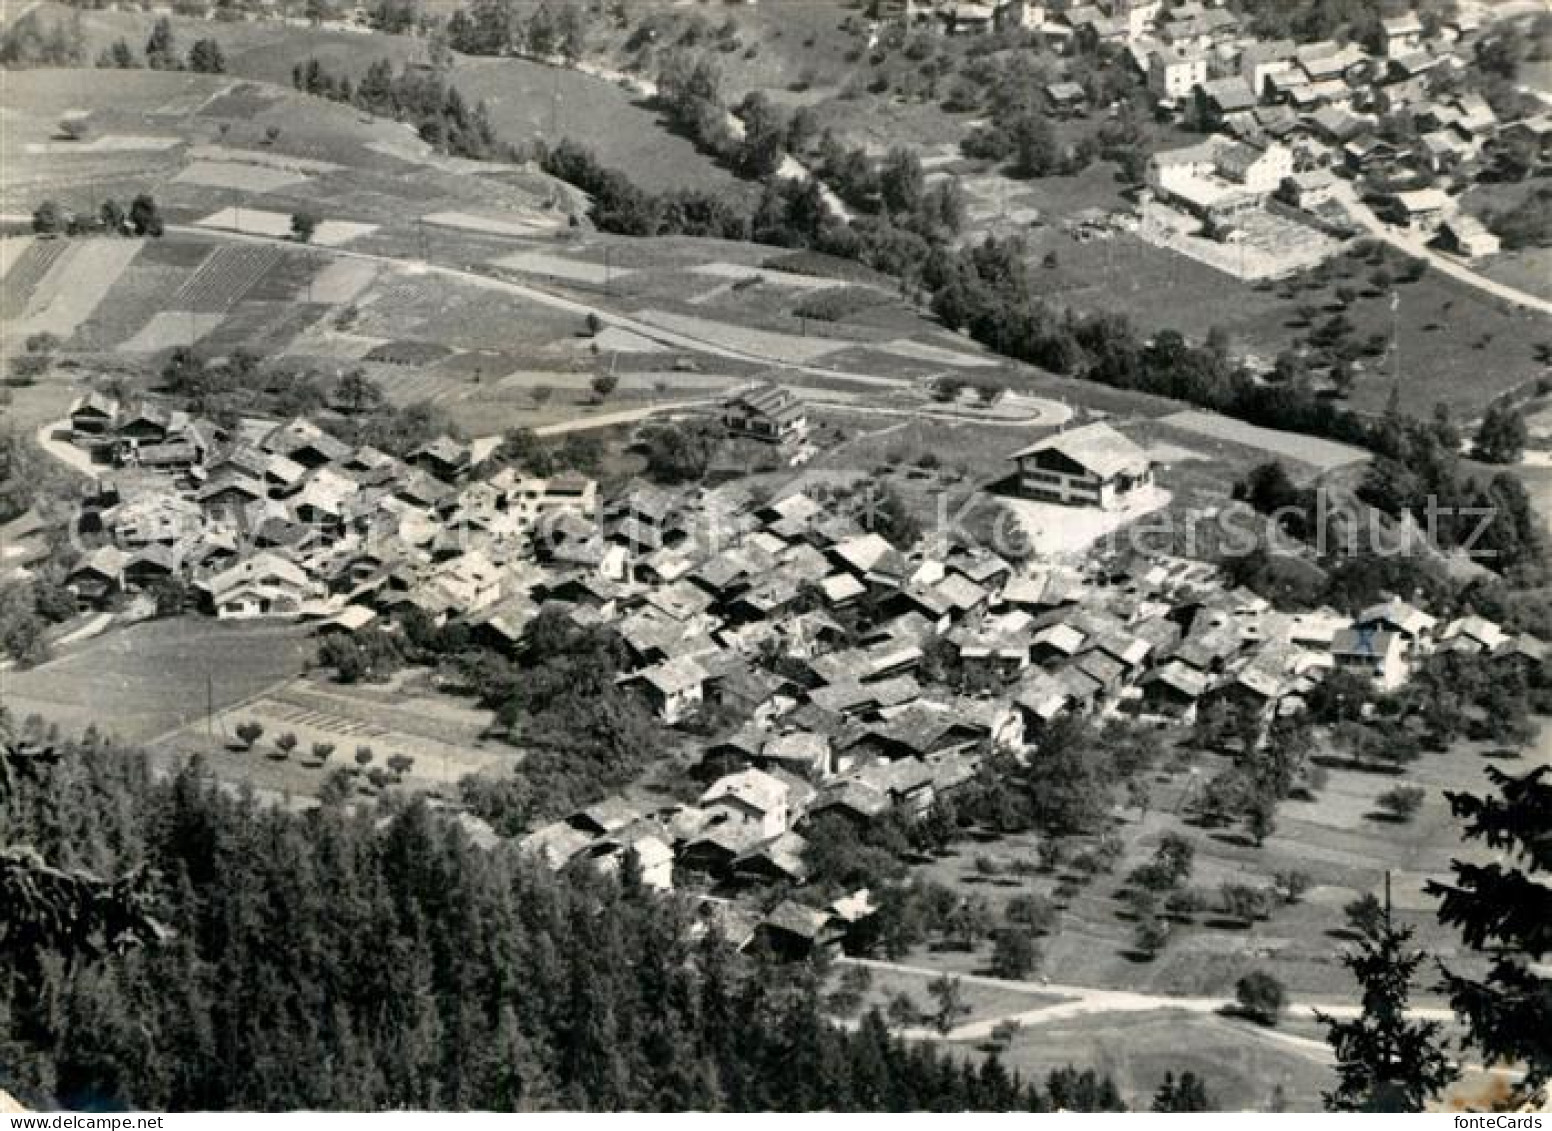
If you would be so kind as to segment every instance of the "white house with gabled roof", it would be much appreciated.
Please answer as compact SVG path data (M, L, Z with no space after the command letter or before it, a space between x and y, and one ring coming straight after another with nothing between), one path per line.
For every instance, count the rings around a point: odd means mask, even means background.
M1007 457L1018 464L1018 489L1023 496L1043 501L1111 509L1124 505L1139 491L1153 484L1152 462L1145 450L1106 423L1096 422L1073 430L1055 433Z

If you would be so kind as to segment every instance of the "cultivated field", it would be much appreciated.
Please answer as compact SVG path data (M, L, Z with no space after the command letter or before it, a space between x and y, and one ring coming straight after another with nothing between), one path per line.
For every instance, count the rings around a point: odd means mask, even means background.
M308 177L252 164L218 161L197 161L179 173L173 182L256 193L265 193L307 183Z
M613 270L610 266L543 252L533 251L509 255L492 261L493 265L517 272L564 281L573 281L602 286L616 278L626 277L633 273L630 269Z
M633 180L647 188L737 188L741 183L702 154L687 140L664 129L657 113L632 94L607 81L521 59L457 58L450 79L470 104L486 101L499 137L516 145L572 137L589 145L607 165L630 170ZM425 43L406 37L265 23L196 21L172 17L177 40L185 44L209 35L221 42L230 75L289 87L293 67L316 57L329 72L359 81L370 62L386 57L397 69L412 61L424 62ZM95 11L81 13L90 59L120 36L134 44L144 44L156 16L148 13ZM206 116L250 117L267 109L251 92L238 91L197 111Z
M1032 1027L1015 1036L1010 1047L999 1055L1008 1068L1043 1081L1049 1072L1073 1065L1111 1076L1129 1106L1146 1109L1166 1073L1193 1072L1207 1083L1218 1110L1268 1110L1277 1104L1280 1093L1284 1111L1321 1111L1320 1093L1333 1087L1335 1079L1322 1048L1310 1037L1295 1039L1236 1020L1162 1011L1150 1014L1106 1014Z
M217 313L200 313L192 311L158 311L140 329L117 346L121 351L133 353L151 353L183 346L192 346L206 337L223 324L225 315Z
M997 921L1011 898L1032 893L1054 897L1062 911L1056 931L1041 940L1043 959L1037 974L1055 985L1100 986L1169 994L1232 998L1234 980L1252 969L1267 969L1285 982L1294 1001L1340 1001L1351 999L1351 979L1338 960L1346 940L1342 907L1358 895L1380 891L1389 867L1398 918L1417 929L1419 944L1447 963L1471 962L1458 937L1435 922L1433 901L1423 894L1424 880L1446 874L1451 857L1476 854L1462 847L1442 790L1482 788L1487 759L1478 748L1459 747L1447 754L1426 753L1396 774L1362 772L1323 756L1330 778L1314 800L1282 803L1273 833L1259 849L1237 833L1200 828L1181 819L1185 804L1222 762L1217 756L1194 755L1200 774L1167 767L1148 780L1149 806L1143 811L1127 806L1119 831L1126 849L1114 872L1080 884L1076 894L1064 899L1054 893L1059 879L1071 870L1025 878L1011 874L1010 863L1035 861L1036 837L987 838L984 844L965 844L918 869L918 874L983 898ZM1189 884L1212 891L1223 882L1268 886L1276 872L1290 868L1306 873L1312 885L1297 907L1279 907L1268 919L1249 927L1205 913L1177 926L1163 954L1149 962L1132 953L1132 915L1118 895L1124 875L1146 860L1164 832L1182 833L1196 846L1196 860ZM972 951L920 948L903 961L928 970L986 973L989 953L984 943ZM1399 782L1415 783L1427 791L1422 811L1408 824L1379 819L1375 797ZM1417 994L1419 1003L1435 1003L1430 990ZM1541 758L1552 751L1544 732Z
M421 220L429 224L485 234L520 238L543 235L555 227L555 220L541 215L534 218L515 215L494 216L478 215L453 211L432 213L422 216Z
M38 281L21 316L7 328L18 336L46 331L62 339L69 338L109 291L140 250L140 245L135 241L106 237L69 242L67 251L57 258Z
M37 713L71 733L92 724L126 742L144 742L184 726L203 722L208 700L219 711L298 674L313 654L314 644L296 626L224 623L192 617L150 622L111 632L74 647L39 668L4 673L4 699L18 718Z
M9 327L19 321L31 303L35 292L44 278L65 253L69 245L63 240L29 240L12 253L0 290L0 313Z
M260 244L221 245L185 283L172 301L178 308L215 314L227 311L245 297L267 271L278 262L283 252L276 246Z
M198 226L281 239L289 238L291 231L291 214L251 208L228 207L197 221ZM378 230L376 225L334 220L322 220L316 227L311 242L324 247L339 246Z
M1351 446L1311 436L1260 427L1217 414L1194 410L1187 410L1163 418L1159 423L1212 439L1225 441L1265 453L1270 458L1277 458L1309 465L1322 473L1368 461L1372 457L1367 453Z
M728 350L757 353L762 356L793 364L809 364L854 344L843 340L785 334L753 329L718 320L675 314L666 311L647 309L634 313L640 320L670 331L688 334Z
M1303 290L1292 284L1254 288L1206 265L1148 244L1130 233L1081 242L1049 226L1029 234L1030 264L1038 294L1057 305L1127 314L1143 332L1173 328L1198 340L1215 326L1229 332L1234 350L1270 360L1308 330L1296 312L1299 304L1314 303L1322 320L1342 308L1360 340L1374 334L1391 335L1391 312L1384 294L1366 284L1372 268L1345 256L1334 259L1329 281ZM1401 398L1404 411L1426 417L1441 400L1460 416L1473 417L1491 398L1543 375L1545 366L1536 358L1536 346L1549 336L1545 318L1508 310L1475 289L1433 270L1419 281L1400 285ZM1373 412L1384 408L1391 387L1389 359L1365 360L1372 372L1359 375L1350 403L1357 408ZM1351 285L1360 295L1352 304L1341 304L1335 290Z
M379 270L375 264L358 260L338 259L327 264L310 283L308 292L315 301L332 305L348 303L357 298L376 278Z
M216 715L212 740L202 721L170 737L166 746L181 757L199 754L209 758L223 780L251 783L257 788L301 796L315 793L328 768L359 765L357 754L365 746L372 753L367 766L387 767L390 760L402 755L413 760L406 775L412 786L454 795L458 780L470 774L495 771L511 765L517 752L482 737L489 714L460 701L415 687L415 673L402 673L388 684L344 687L319 679L299 679ZM253 750L244 749L236 737L237 726L258 721L265 733ZM284 734L295 735L299 745L285 758L274 740ZM315 743L334 747L322 763L314 751Z
M1071 1000L1054 993L1043 993L965 981L962 985L964 1004L968 1010L959 1019L960 1024L1001 1017L1013 1013L1043 1008ZM885 1010L891 1001L903 995L924 1012L930 1012L933 1000L928 988L932 978L911 971L878 967L868 967L869 986L862 996L861 1013L873 1008Z

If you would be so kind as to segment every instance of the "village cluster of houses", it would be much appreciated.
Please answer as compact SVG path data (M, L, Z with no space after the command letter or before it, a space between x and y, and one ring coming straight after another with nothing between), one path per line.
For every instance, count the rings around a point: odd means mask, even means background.
M1210 132L1204 142L1156 154L1146 180L1154 196L1226 231L1232 218L1277 201L1310 214L1333 229L1346 229L1351 223L1332 195L1337 177L1367 177L1394 183L1473 174L1496 139L1521 141L1542 160L1552 158L1552 113L1543 112L1521 121L1503 123L1478 94L1440 94L1435 79L1468 66L1481 18L1465 5L1429 30L1413 12L1383 20L1378 53L1352 43L1269 40L1256 37L1227 5L1213 0L1097 0L1004 0L1000 3L967 3L948 0L884 0L880 15L963 35L1021 27L1062 48L1109 46L1124 53L1160 108L1188 126ZM1497 238L1439 187L1387 192L1382 211L1393 222L1416 229L1467 259L1498 252ZM1083 86L1061 80L1042 91L1050 111L1062 117L1090 110ZM1379 117L1402 111L1412 113L1417 136L1403 143L1380 136Z
M619 680L671 727L714 709L729 728L705 746L701 778L710 783L694 805L649 810L617 797L533 832L522 845L558 869L580 859L613 869L630 855L645 884L720 893L806 880L804 828L829 815L863 826L891 814L917 817L974 780L987 750L1027 757L1063 715L1120 713L1183 722L1216 698L1266 717L1299 710L1312 686L1337 666L1357 669L1393 689L1422 655L1441 647L1538 658L1539 645L1472 617L1441 627L1423 611L1395 601L1351 619L1332 612L1281 614L1247 590L1227 590L1213 566L1180 558L1072 568L1020 566L984 547L933 534L903 551L866 526L865 515L821 473L799 477L769 498L737 482L672 489L635 481L605 499L594 480L570 472L545 479L477 464L467 445L442 437L399 459L370 448L352 448L306 419L289 420L222 443L196 419L88 394L70 412L75 439L119 465L85 502L80 524L101 539L68 576L84 604L178 578L214 616L314 618L321 632L353 633L414 607L438 624L464 624L475 642L511 653L540 612L556 609L580 625L609 625L628 656ZM1014 490L1044 502L1085 508L1118 508L1153 481L1148 453L1106 422L1054 433L1011 454ZM807 420L791 393L765 385L732 396L721 415L730 432L800 443ZM783 926L758 925L784 947L843 936L843 912L783 905ZM863 916L865 897L845 913Z
M1204 220L1222 223L1276 199L1339 229L1348 221L1334 198L1338 177L1389 184L1421 183L1475 172L1499 134L1528 134L1537 153L1552 154L1552 116L1502 124L1481 94L1440 94L1434 79L1468 65L1459 41L1477 31L1471 16L1448 22L1428 41L1414 14L1383 21L1384 54L1372 55L1354 43L1273 41L1243 37L1232 17L1218 9L1218 27L1212 34L1172 36L1173 18L1160 21L1160 38L1133 39L1126 48L1155 97L1187 124L1213 131L1203 143L1156 154L1149 166L1148 186L1158 197ZM1470 259L1497 252L1498 240L1441 188L1429 186L1381 193L1381 213L1392 221L1438 239L1442 247ZM1380 136L1380 117L1403 111L1411 113L1416 137L1406 144Z
M685 513L715 509L738 530L732 544L692 560L684 545L673 548L683 568L665 572L657 555L634 591L609 588L613 604L593 606L620 633L635 666L620 679L639 688L666 724L681 723L709 702L722 707L730 729L706 744L701 763L706 789L693 804L655 807L618 797L534 831L521 845L557 870L581 862L612 870L633 853L644 882L732 900L746 890L801 886L808 877L805 831L816 820L838 817L861 829L892 816L918 817L973 782L988 751L1036 757L1042 735L1065 716L1123 714L1164 725L1187 724L1209 703L1264 719L1303 711L1309 692L1334 669L1349 669L1393 691L1423 658L1439 648L1541 663L1542 645L1474 616L1444 624L1402 600L1384 602L1352 618L1329 608L1301 614L1281 613L1250 591L1227 588L1215 566L1182 559L1143 559L1078 568L1020 566L983 547L930 538L904 553L798 482L776 498L753 504L735 487L685 493L674 504ZM1109 508L1152 479L1145 451L1103 423L1056 434L1015 454L1017 490L1071 507ZM857 925L832 908L810 908L788 899L749 935L786 952L835 943ZM674 510L648 491L651 514Z

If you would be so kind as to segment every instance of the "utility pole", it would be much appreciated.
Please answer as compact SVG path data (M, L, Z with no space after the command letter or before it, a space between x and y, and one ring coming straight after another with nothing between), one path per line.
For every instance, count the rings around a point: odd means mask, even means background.
M1399 291L1393 290L1391 294L1391 305L1392 325L1391 345L1393 368L1393 380L1398 388L1400 380L1399 323L1399 314L1400 298Z
M552 145L558 141L558 114L560 98L559 85L559 68L552 68L552 96L551 103L550 138Z

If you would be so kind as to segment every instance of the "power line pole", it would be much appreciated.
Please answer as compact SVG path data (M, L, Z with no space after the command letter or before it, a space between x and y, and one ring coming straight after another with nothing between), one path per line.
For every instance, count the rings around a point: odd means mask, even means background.
M1392 325L1391 346L1393 366L1393 380L1399 389L1400 378L1399 319L1400 296L1399 291L1393 290L1391 294L1391 304Z
M552 94L551 105L550 136L552 144L558 140L558 114L560 98L559 85L559 69L555 67L552 71Z

